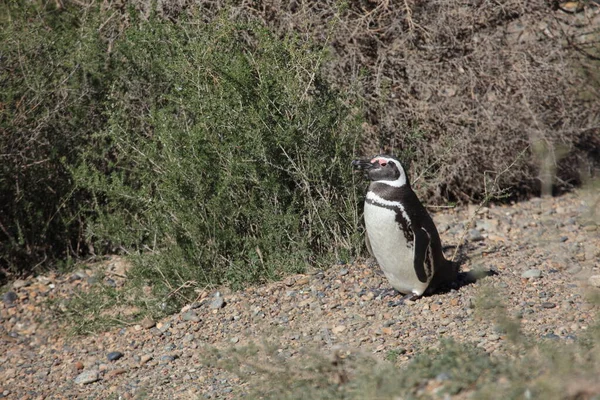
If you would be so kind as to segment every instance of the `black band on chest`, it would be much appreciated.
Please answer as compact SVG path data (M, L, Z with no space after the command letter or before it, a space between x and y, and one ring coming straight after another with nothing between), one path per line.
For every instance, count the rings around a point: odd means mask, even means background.
M374 206L386 209L395 212L395 221L400 227L404 235L407 242L414 242L414 234L411 228L411 223L404 218L401 207L393 205L385 205L373 200L367 198L364 203Z

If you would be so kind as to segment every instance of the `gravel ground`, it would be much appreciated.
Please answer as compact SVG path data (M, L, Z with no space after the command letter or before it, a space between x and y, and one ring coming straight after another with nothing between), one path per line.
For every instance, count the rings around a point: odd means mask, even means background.
M593 323L598 310L586 300L585 290L600 290L600 229L589 216L591 210L582 191L555 198L537 199L509 206L492 206L478 210L474 207L443 211L433 215L445 245L458 244L472 215L475 228L466 232L467 248L461 281L454 289L395 306L393 296L387 295L388 284L375 266L359 262L288 277L282 281L234 292L227 290L208 292L176 314L159 321L144 320L140 324L82 337L66 335L47 308L47 299L72 295L74 288L84 288L93 282L93 270L61 275L56 273L13 282L3 294L0 312L0 397L19 399L130 398L174 399L203 398L237 398L248 389L246 383L232 373L208 364L205 357L207 348L227 349L243 347L251 342L274 342L273 354L285 360L301 357L303 350L310 348L327 355L344 349L368 353L382 359L393 351L402 365L423 349L439 346L439 338L451 338L460 342L471 342L493 355L502 355L511 344L492 322L479 317L475 306L480 299L496 301L485 295L492 289L505 305L506 314L520 317L522 331L530 336L572 342ZM126 263L114 257L108 264L117 280L126 275ZM475 282L469 277L474 271L489 271Z

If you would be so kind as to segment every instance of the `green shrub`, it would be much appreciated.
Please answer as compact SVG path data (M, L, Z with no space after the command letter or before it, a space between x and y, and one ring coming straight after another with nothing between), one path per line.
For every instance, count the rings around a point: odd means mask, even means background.
M119 248L142 255L138 260L140 276L153 282L164 281L154 288L163 293L190 282L201 284L226 281L234 285L276 277L281 271L299 271L308 263L348 257L358 243L356 201L349 162L357 139L356 119L342 102L339 94L330 90L318 75L324 53L294 38L277 39L260 25L231 23L223 19L209 24L199 24L195 18L177 24L152 16L149 21L133 21L123 38L113 45L111 60L114 79L108 96L106 128L93 137L97 145L85 154L85 162L74 171L78 184L93 195L96 218L86 231L98 250L113 251Z
M227 282L235 284L272 278L284 271L299 271L309 262L349 258L358 244L356 200L349 163L357 141L357 118L346 97L331 90L319 73L325 54L322 48L293 37L275 37L259 24L230 22L226 17L206 24L201 14L187 13L187 17L173 20L127 8L82 7L68 2L61 10L46 2L2 3L2 91L1 95L0 178L0 266L16 272L28 272L37 263L87 254L122 252L138 256L139 276L152 282L159 278L165 285L154 285L167 291L174 286Z
M105 46L96 31L99 24L97 12L84 13L80 10L71 8L60 11L43 7L34 2L10 2L0 2L0 132L0 269L24 273L31 272L36 265L81 254L86 250L83 234L84 217L79 210L86 195L76 190L66 166L75 164L90 135L103 125L102 109L105 89L106 73L104 66Z

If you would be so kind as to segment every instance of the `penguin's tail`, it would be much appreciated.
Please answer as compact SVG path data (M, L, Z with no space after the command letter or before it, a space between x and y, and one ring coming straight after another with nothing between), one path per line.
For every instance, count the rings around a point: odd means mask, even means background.
M454 261L448 260L444 258L443 263L443 268L437 270L429 287L428 292L434 292L440 289L446 288L448 289L456 285L458 281L458 276L460 268L460 263Z
M460 269L461 263L459 262L446 259L445 261L445 265L444 272L442 279L443 282L448 283L455 282L457 279Z

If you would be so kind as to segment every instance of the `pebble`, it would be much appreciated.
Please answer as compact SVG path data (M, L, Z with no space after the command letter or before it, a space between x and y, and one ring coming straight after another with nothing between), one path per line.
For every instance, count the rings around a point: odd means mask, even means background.
M99 371L97 370L87 370L89 371L85 371L78 375L75 379L75 383L80 385L92 383L98 381L100 378Z
M446 372L442 372L437 375L435 379L439 382L441 382L451 380L451 376L447 373Z
M123 357L123 353L122 353L118 351L114 351L107 354L107 359L110 361L115 361Z
M287 277L284 281L284 284L287 286L292 286L294 285L296 280L295 279L293 276L289 276L291 277Z
M164 362L171 362L177 359L179 357L175 355L163 355L165 356L161 356L160 360Z
M18 279L13 282L12 287L14 290L18 290L22 288L30 285L30 282L28 281Z
M335 334L337 334L341 333L346 330L346 326L342 325L339 325L332 328L332 332Z
M184 313L181 316L184 321L199 322L201 321L201 318L193 311L188 311Z
M296 280L295 283L296 286L300 286L307 285L310 281L309 277L305 276Z
M218 291L213 298L213 299L210 304L210 308L213 309L220 309L224 307L225 307L226 304L225 301Z
M480 241L484 240L484 238L481 232L477 229L470 229L468 233L468 240L471 241Z
M588 278L588 283L592 286L598 288L600 288L600 275L593 275Z
M145 317L140 323L141 327L145 329L149 329L153 328L156 324L156 323L153 319L149 317Z
M115 377L116 376L123 374L127 372L127 370L123 368L118 368L120 369L115 369L108 372L107 373L105 376L106 379L111 379Z
M582 271L582 267L579 265L574 265L570 267L566 270L567 273L571 275L575 275Z
M542 337L547 339L556 340L561 338L557 335L553 333L549 333L542 336Z
M522 273L521 276L523 278L529 279L536 278L540 278L541 276L542 275L540 270L538 269L529 269Z
M140 364L144 364L148 362L153 359L153 356L149 354L145 354L140 357Z
M195 338L193 334L186 334L183 339L184 342L192 342L194 339Z
M556 307L556 305L555 303L547 302L543 302L542 305L542 307L547 309L551 309Z
M10 306L14 304L18 298L17 294L13 291L9 291L3 294L2 299L3 303L7 305L8 306Z

